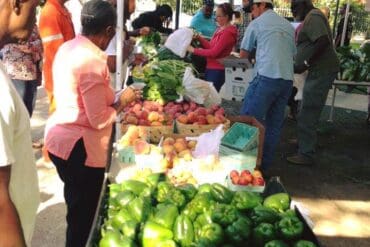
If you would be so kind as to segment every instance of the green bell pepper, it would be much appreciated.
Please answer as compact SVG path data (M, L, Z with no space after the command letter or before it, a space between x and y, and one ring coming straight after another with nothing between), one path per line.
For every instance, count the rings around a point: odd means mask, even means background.
M197 190L194 185L190 184L186 184L182 185L176 188L179 189L182 193L183 194L184 194L187 201L188 202L192 200L195 196L197 194Z
M164 240L166 241L161 241L157 243L156 242L156 247L177 247L176 242L172 240Z
M266 247L289 247L288 244L287 244L284 242L280 240L272 240L268 242L263 246Z
M133 221L138 222L136 218L130 211L127 207L123 207L120 211L113 216L110 221L111 221L111 225L115 228L121 228L122 224L125 222L129 221Z
M280 218L279 214L272 209L261 205L260 205L256 207L251 211L250 217L255 225L259 225L261 223L269 223L273 224L279 220Z
M157 186L156 197L157 201L160 202L165 202L167 199L173 188L172 184L171 184L167 182L159 182Z
M185 215L179 215L176 219L173 229L174 237L175 241L179 243L180 245L184 247L189 246L193 243L194 239L194 230L193 225L189 217Z
M295 210L291 209L287 209L289 210L284 211L286 212L280 213L280 217L282 218L287 217L295 217L297 216Z
M296 242L293 246L294 247L316 247L316 243L315 245L313 242L305 240L300 240Z
M265 246L263 245L270 241L276 239L276 233L275 229L273 225L269 223L261 223L253 229L253 231L252 235L253 241L256 246Z
M205 193L210 193L212 188L212 186L210 184L206 183L201 185L198 187L198 193L199 195Z
M121 235L119 232L115 231L109 231L100 239L99 243L99 247L132 247L136 246L132 240Z
M145 188L149 188L148 187L145 183L135 180L126 180L121 183L121 189L123 190L127 190L132 191L135 195L139 196L143 191Z
M222 185L218 183L214 183L213 185L212 183L211 194L215 201L219 202L220 203L224 203L228 204L232 201L233 197L233 194L229 189Z
M262 201L262 200L261 196L255 193L250 192L246 191L237 191L234 196L233 200L232 201L232 205L233 205L238 209L244 211L249 210L259 205L261 205Z
M186 204L186 199L185 197L180 190L174 188L174 189L171 190L171 192L167 198L165 202L172 203L176 205L179 209L182 209Z
M174 186L167 182L162 182L158 183L156 194L156 198L158 202L163 202L170 203L174 204L180 209L184 207L186 203L186 199L182 192L174 187Z
M136 198L135 194L131 191L127 190L116 193L118 194L114 198L113 197L111 201L113 206L121 207L127 205L128 203Z
M152 221L147 221L144 226L143 230L142 241L142 246L145 247L149 247L158 246L158 243L163 242L167 240L172 240L173 238L173 232L170 230Z
M138 222L131 220L129 221L125 221L121 226L121 228L120 228L124 236L126 236L132 239L135 239L136 237L137 232L139 224Z
M236 246L245 246L245 244L250 236L252 223L250 219L246 217L241 216L234 222L226 228L225 233L229 241L235 245Z
M221 226L215 223L204 225L201 229L197 246L216 246L222 243L223 241L224 235Z
M290 198L288 194L286 193L278 193L269 196L264 200L263 205L269 208L271 208L278 212L283 212L288 209L289 209L290 203Z
M145 182L149 187L154 188L158 185L158 183L164 179L165 175L162 173L153 173L149 175L145 178Z
M211 216L211 212L207 211L202 214L198 215L195 221L196 222L197 222L202 226L206 225L207 224L213 223L212 220Z
M215 202L212 197L211 194L203 193L205 194L198 195L190 202L194 207L194 211L195 209L196 213L200 214L206 211L213 210L214 205L215 207Z
M283 239L288 240L292 240L299 239L302 235L304 229L304 225L298 217L284 217L286 218L282 218L278 223L277 221L277 230L279 234Z
M135 218L137 222L143 222L147 219L151 212L151 207L150 203L149 198L139 197L133 200L127 205L129 213Z
M217 204L211 214L212 221L219 224L223 226L225 226L229 225L235 221L236 221L239 216L239 212L235 208L230 205L224 204Z
M196 219L197 215L197 214L194 208L194 204L188 203L190 204L187 204L181 213L187 216L193 221Z
M157 210L152 220L157 223L168 229L172 229L172 228L177 216L178 216L178 211L177 207L173 204L160 204L158 205L157 206Z
M109 198L115 198L117 194L121 191L122 191L121 186L120 184L110 184L109 187Z

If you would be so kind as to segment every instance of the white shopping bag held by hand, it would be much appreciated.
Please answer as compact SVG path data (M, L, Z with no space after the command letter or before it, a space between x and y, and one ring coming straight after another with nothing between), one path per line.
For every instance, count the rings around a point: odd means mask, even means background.
M187 48L190 44L192 40L193 34L193 33L192 29L188 28L180 28L171 34L167 39L164 45L164 46L170 50L175 54L183 58L185 57L187 50Z

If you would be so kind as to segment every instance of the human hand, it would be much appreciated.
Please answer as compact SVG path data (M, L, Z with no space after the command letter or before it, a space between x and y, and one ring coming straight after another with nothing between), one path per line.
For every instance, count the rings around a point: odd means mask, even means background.
M187 50L189 53L194 53L194 47L190 46L189 47L188 45Z
M139 54L134 54L134 61L132 63L135 65L140 65L144 64L148 61L147 57L143 54L141 53L137 53Z
M294 68L294 73L299 74L303 73L304 72L309 68L304 64L296 65L295 63Z
M140 27L139 34L141 35L145 35L143 36L150 34L151 30L150 31L150 27L142 27L141 29Z

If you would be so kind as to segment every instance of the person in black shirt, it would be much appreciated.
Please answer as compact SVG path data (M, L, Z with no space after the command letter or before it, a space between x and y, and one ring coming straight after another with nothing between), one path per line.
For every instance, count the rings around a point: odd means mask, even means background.
M346 5L343 5L341 9L340 10L340 15L342 16L338 25L337 32L336 31L335 46L336 48L340 47L341 40L344 27L345 15L346 9ZM352 22L351 12L349 12L347 27L344 40L344 46L349 46L353 27ZM351 11L351 8L348 10Z
M132 26L134 29L138 29L147 26L153 29L162 33L169 34L173 32L172 28L168 28L168 25L171 20L172 16L172 10L170 6L166 4L164 4L157 7L156 10L143 13L137 18L132 22Z

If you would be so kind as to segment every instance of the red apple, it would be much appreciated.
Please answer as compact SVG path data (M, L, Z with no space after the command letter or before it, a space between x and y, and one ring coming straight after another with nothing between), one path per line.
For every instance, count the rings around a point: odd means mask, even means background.
M245 185L244 186L249 184L248 180L244 177L241 177L240 175L239 179L239 183L237 184L241 185Z
M240 177L244 178L244 179L249 183L247 184L252 183L253 179L253 177L251 173L247 170L243 170L241 173Z
M261 186L265 185L265 182L263 178L261 177L255 177L252 182L252 185L257 186Z
M233 184L238 185L239 183L239 176L233 176L235 177L231 177L231 180Z
M235 177L239 177L239 172L237 170L233 170L230 172L230 176L231 178Z

